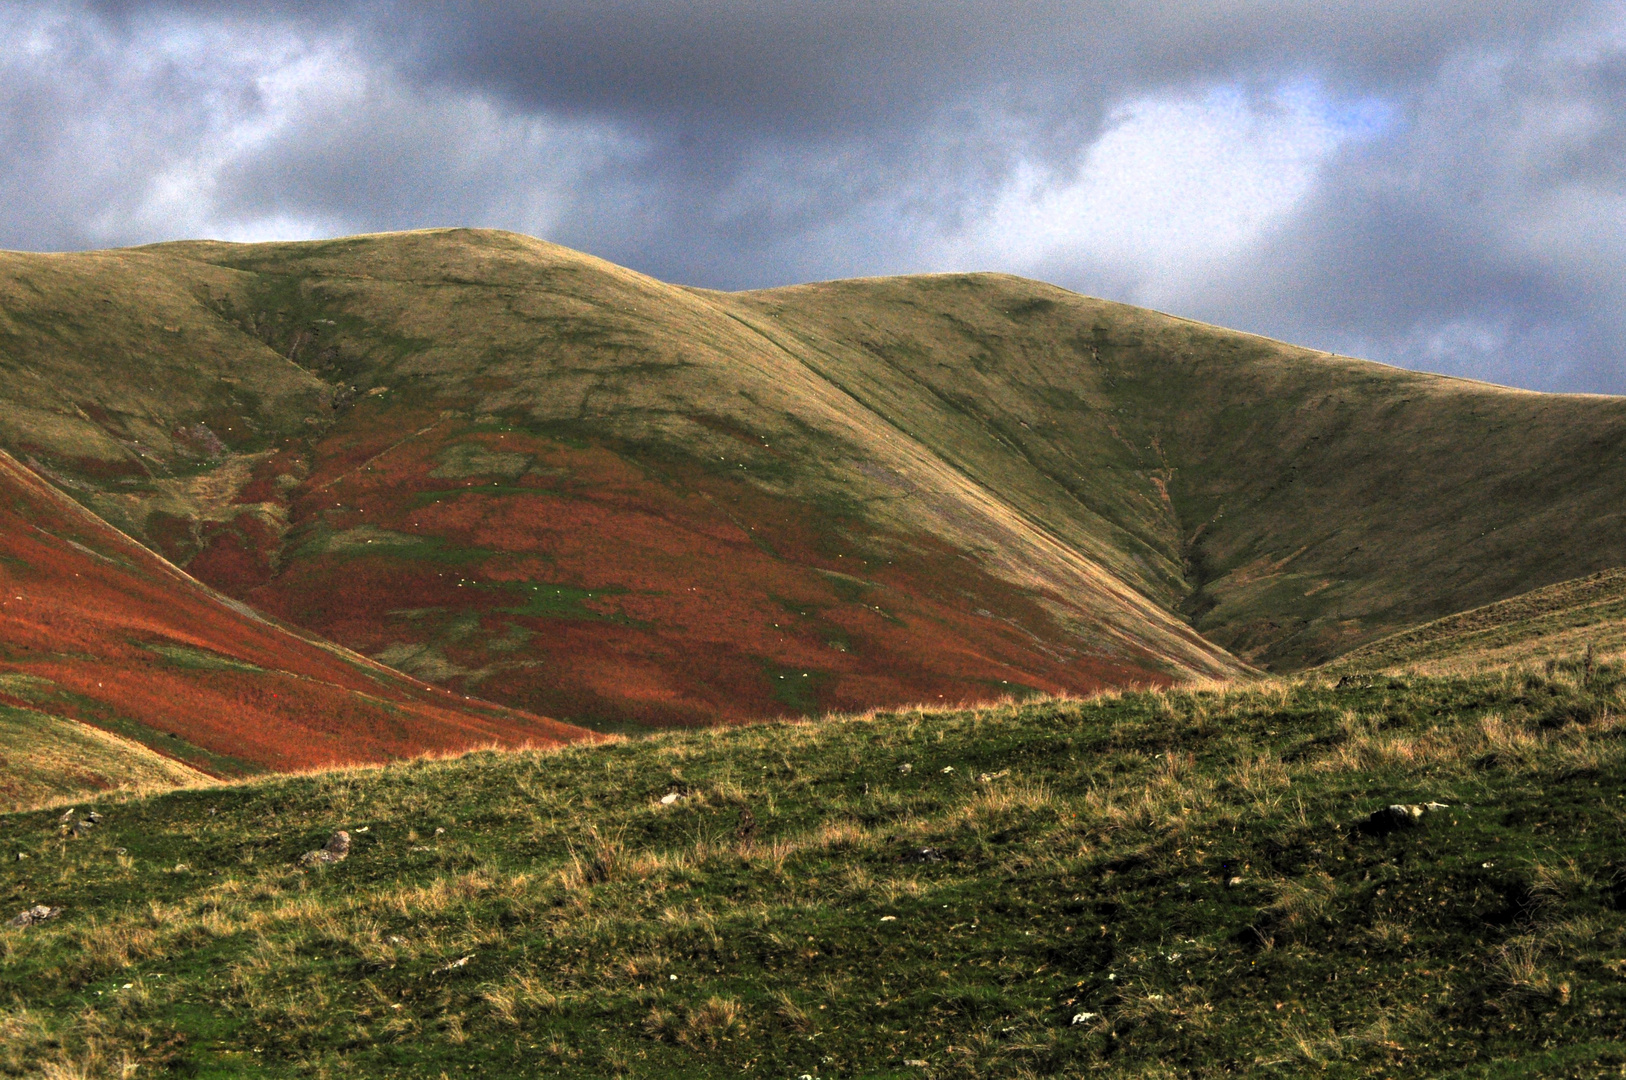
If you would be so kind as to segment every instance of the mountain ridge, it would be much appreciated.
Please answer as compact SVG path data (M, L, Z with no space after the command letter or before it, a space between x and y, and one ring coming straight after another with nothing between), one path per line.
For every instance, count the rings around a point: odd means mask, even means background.
M1301 668L1414 624L1626 561L1618 523L1626 410L1620 399L1532 394L1340 358L999 274L860 279L730 294L673 285L531 238L472 229L263 245L179 242L127 252L0 258L0 360L10 414L0 438L93 507L234 597L439 683L609 729L1061 691ZM27 386L25 370L78 390L69 399ZM1532 544L1562 521L1571 538Z

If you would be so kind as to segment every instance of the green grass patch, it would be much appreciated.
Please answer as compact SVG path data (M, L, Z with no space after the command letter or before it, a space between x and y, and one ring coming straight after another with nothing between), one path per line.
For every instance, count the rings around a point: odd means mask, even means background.
M264 672L263 668L248 662L224 656L217 653L169 643L141 643L141 647L164 658L175 666L195 670L207 670L255 672Z
M64 908L54 923L5 933L0 978L17 990L5 1018L11 1060L130 1060L210 1076L247 1067L262 1075L867 1076L1598 1076L1625 1065L1626 872L1616 839L1626 819L1626 736L1622 672L1595 671L1273 684L1225 691L1174 692L678 734L550 754L499 754L292 778L115 803L91 837L62 839L49 812L0 816L0 843L29 857L0 863L0 894ZM295 863L342 827L355 844L346 862L316 871ZM1439 805L1403 828L1370 815L1392 803Z
M294 559L328 555L351 556L382 556L410 561L424 561L452 565L481 564L497 553L484 549L455 546L438 537L413 535L369 525L357 526L337 532L319 521L313 526L296 551Z
M501 613L541 618L615 622L625 625L636 625L634 621L620 614L601 612L588 607L586 603L626 594L626 589L614 586L586 589L561 584L522 582L479 583L478 588L499 590L516 594L522 599L518 606L500 608Z

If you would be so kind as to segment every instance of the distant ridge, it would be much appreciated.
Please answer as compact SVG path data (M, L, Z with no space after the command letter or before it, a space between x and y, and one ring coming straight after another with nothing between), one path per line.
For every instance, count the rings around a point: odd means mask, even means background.
M183 243L72 256L0 255L0 443L111 522L234 598L434 683L601 729L620 729L1175 682L1316 665L1401 628L1626 562L1626 401L1529 393L1337 358L1004 275L947 275L834 282L734 295L673 286L554 245L504 232L440 230L296 244Z

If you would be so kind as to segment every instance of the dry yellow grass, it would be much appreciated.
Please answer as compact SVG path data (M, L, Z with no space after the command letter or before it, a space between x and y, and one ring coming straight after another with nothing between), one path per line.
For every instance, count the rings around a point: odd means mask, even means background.
M80 722L30 710L0 706L0 812L54 806L113 791L136 795L181 787L215 783L211 777L184 764L165 757L140 744Z

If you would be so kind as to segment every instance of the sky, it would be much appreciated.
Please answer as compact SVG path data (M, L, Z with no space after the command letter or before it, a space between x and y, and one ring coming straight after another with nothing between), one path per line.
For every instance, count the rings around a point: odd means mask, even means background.
M0 248L72 251L200 236L252 242L451 225L512 229L590 252L672 282L732 289L881 273L999 270L1352 356L1545 391L1626 392L1626 0L1318 0L900 2L896 0L647 0L192 2L0 3Z

